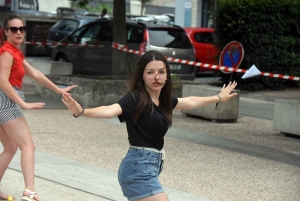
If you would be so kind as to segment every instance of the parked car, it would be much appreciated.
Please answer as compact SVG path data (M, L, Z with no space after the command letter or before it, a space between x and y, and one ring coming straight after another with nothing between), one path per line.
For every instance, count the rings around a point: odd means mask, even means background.
M58 7L56 10L57 15L60 16L81 15L83 16L84 15L89 12L85 9L81 8L63 7Z
M162 24L173 25L174 23L174 21L170 19L158 19L154 22L157 24Z
M48 36L47 41L48 43L57 42L61 40L69 35L75 30L90 22L94 21L98 19L98 17L95 17L81 16L80 17L76 16L70 17L72 16L68 17L63 17L58 21L50 28L48 32ZM52 48L52 45L47 45L51 48Z
M58 21L49 29L49 33L48 37L47 42L57 42L61 40L72 33L72 32L78 28L79 28L88 23L96 20L100 18L96 17L92 17L84 16L77 17L79 16L76 16L72 17L64 17L62 18Z
M70 46L58 45L54 47L51 56L52 60L67 62L71 62L73 65L73 70L75 74L79 73L83 74L104 75L109 75L111 71L112 65L113 19L100 19L90 23L76 30L68 37L59 42L75 44L74 43L94 45L103 45L107 47ZM193 47L184 30L180 26L158 25L153 23L139 22L129 20L126 21L127 27L127 44L130 49L138 50L144 52L150 50L157 50L166 56L172 57L185 60L195 61L195 56ZM172 62L169 62L172 74L177 74L180 78L194 80L196 73L196 67L189 65ZM128 53L128 61L137 61L132 59L129 58L135 55Z
M187 27L189 28L184 28L194 47L196 56L196 60L199 62L207 64L218 64L217 57L218 51L214 44L215 37L214 36L214 29L210 28L195 28ZM202 67L199 67L197 74L198 73L213 73L215 70Z
M135 21L150 22L154 22L157 20L153 17L141 16L137 17L133 17L129 19Z

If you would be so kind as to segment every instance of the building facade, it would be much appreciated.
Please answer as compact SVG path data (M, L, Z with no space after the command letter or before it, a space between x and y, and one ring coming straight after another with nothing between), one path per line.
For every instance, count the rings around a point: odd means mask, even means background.
M215 7L217 3L217 0L176 0L175 11L175 24L177 24L184 27L213 27L214 25L214 19Z

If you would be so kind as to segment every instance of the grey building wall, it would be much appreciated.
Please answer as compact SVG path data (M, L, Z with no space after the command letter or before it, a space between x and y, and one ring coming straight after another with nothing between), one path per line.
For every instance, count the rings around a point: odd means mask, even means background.
M167 13L174 13L175 9L174 7L163 6L159 6L159 5L163 5L168 3L168 1L164 0L166 1L162 1L150 2L146 5L146 14L151 15L159 15ZM113 7L113 0L94 0L89 2L89 5L97 7L98 5L103 4L107 4ZM127 14L131 14L130 7L130 0L126 0L126 12ZM155 3L155 5L151 5L151 3Z
M159 15L169 13L173 13L174 15L175 9L174 7L166 7L158 6L146 5L146 14L153 15Z
M201 27L202 23L202 0L192 0L192 19L191 26L194 27Z
M180 26L183 26L184 24L184 6L185 0L176 0L175 11L175 21L174 23Z
M177 24L181 26L184 26L185 14L185 3L187 2L191 2L192 4L191 26L192 27L212 27L214 19L213 16L214 7L216 4L216 0L176 0L175 11L175 24Z

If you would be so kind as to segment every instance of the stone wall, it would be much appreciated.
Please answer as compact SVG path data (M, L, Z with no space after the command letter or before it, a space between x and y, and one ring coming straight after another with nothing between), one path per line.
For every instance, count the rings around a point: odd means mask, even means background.
M300 105L300 100L296 99L276 99L275 101L274 112L273 125L273 129L279 131L283 133L291 134L300 136L300 118L299 120L300 113L300 109L299 111Z
M85 107L93 107L103 105L108 105L112 104L116 102L127 93L128 89L127 90L126 80L120 80L106 79L103 77L96 79L81 77L70 76L54 75L47 75L48 78L55 83L58 87L65 87L69 85L78 85L78 87L71 92L72 96L81 104ZM173 83L173 96L178 97L182 97L182 86L185 84L194 85L198 85L203 83L195 81L178 80L174 80ZM36 94L45 97L53 99L60 100L62 95L57 94L50 90L36 83Z
M215 122L234 122L238 119L239 111L239 103L240 91L235 89L232 93L237 93L237 96L236 96L225 102L220 102L216 108L215 104L211 104L201 107L193 109L187 110L188 109L182 110L180 111L185 114L193 115L207 119L210 119ZM193 96L206 97L210 96L214 96L220 92L222 88L223 87L218 87L207 85L197 85L199 86L191 85L184 85L182 91L182 96L184 97Z

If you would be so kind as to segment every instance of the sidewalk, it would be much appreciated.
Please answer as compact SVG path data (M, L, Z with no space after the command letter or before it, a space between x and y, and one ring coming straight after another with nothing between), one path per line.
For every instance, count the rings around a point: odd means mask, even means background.
M37 188L38 193L43 200L47 201L61 201L65 200L70 201L82 201L89 200L102 201L106 201L110 199L102 198L98 196L88 193L54 182L44 179L45 178L35 177L35 184ZM2 181L1 191L9 194L15 197L17 201L20 201L22 197L22 188L24 185L23 180L23 176L21 172L9 168L5 173L4 179Z
M127 200L122 194L117 178L117 174L118 173L65 158L64 158L40 151L36 151L35 157L36 157L35 171L36 179L36 187L39 191L38 192L43 200L68 201L73 201L77 200L79 201L90 200L101 201L108 200L125 201ZM21 193L19 189L23 186L23 179L19 160L20 158L20 152L18 152L9 166L9 170L4 179L2 191L17 196ZM209 200L199 196L183 192L172 188L164 187L165 190L170 200L179 201L197 200L202 201L209 201ZM2 147L0 147L0 151L3 151ZM17 197L18 201L22 197ZM6 185L9 188L5 188Z
M168 196L171 201L203 201L207 200L222 201L240 200L247 201L293 201L300 200L300 141L296 138L289 138L272 130L271 113L274 102L250 99L242 96L240 107L240 116L237 123L231 124L218 124L194 118L184 116L178 111L174 113L174 124L167 134L165 139L166 161L160 179ZM61 102L42 98L30 93L26 95L26 102L46 102L45 108L40 110L30 110L24 111L27 120L36 146L36 189L44 201L61 201L110 200L121 201L126 200L122 195L117 179L118 166L128 149L128 143L125 125L119 123L117 119L103 120L83 118L74 119ZM0 190L16 196L23 190L23 180L20 170L18 151L4 177ZM249 118L251 114L255 115L261 119Z
M225 134L227 138L204 133L204 128L193 131L182 124L180 118L187 119L185 123L191 122L194 128L199 128L190 118L182 117L178 112L174 114L176 123L168 132L165 140L166 160L163 172L160 179L171 201L202 201L206 200L223 201L235 200L264 201L294 201L300 199L299 188L300 159L299 140L284 139L279 147L278 141L273 142L273 136L267 137L268 145L274 143L274 147L262 146L241 138L235 140L230 138L232 134L224 129L220 133ZM119 123L116 118L108 120L100 120L84 118L74 119L67 110L57 109L42 109L35 111L24 111L36 145L36 174L38 182L36 188L38 192L44 200L66 201L81 200L110 200L121 201L126 200L122 195L117 179L117 172L118 166L128 147L125 125ZM23 186L23 182L19 172L12 171L20 171L19 157L19 151L10 165L9 174L5 175L1 190L18 196ZM206 122L206 127L231 126L244 123L218 125ZM7 178L18 180L18 183L9 183ZM53 194L58 197L52 199ZM178 128L182 126L186 128Z

